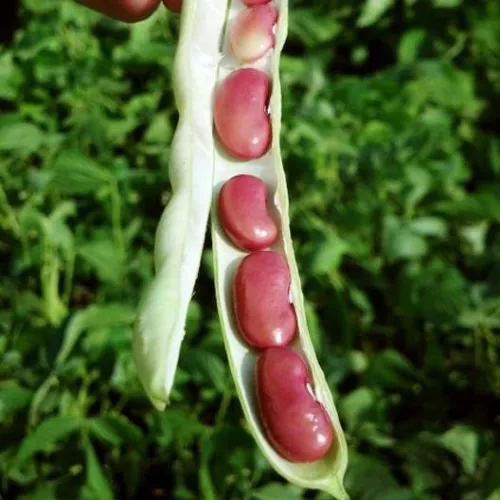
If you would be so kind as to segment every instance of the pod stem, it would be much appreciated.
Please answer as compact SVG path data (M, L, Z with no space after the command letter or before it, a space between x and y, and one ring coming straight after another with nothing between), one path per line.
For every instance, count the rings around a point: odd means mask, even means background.
M341 481L336 473L330 480L328 486L324 489L337 500L351 500Z

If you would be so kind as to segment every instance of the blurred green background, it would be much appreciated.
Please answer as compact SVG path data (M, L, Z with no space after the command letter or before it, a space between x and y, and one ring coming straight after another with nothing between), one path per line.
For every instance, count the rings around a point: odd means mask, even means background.
M346 484L353 500L500 500L500 122L500 3L494 1L418 0L317 1L296 0L291 5L289 38L281 64L284 98L282 143L291 201L292 230L315 344L345 427L351 455ZM135 499L282 500L307 498L326 500L327 496L286 485L270 468L247 432L228 368L216 314L209 240L191 308L171 407L164 413L153 411L136 378L129 349L138 296L151 279L154 230L170 194L167 167L170 144L176 121L170 78L179 19L165 12L132 27L108 20L65 0L24 0L20 27L12 43L0 47L0 496L5 500Z

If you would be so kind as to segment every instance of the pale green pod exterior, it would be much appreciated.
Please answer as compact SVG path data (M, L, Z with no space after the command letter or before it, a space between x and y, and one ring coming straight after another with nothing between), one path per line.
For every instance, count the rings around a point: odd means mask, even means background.
M278 0L273 3L279 9L279 19L276 34L276 45L272 54L250 66L266 71L272 77L272 92L269 106L273 135L271 150L261 158L245 162L233 162L223 153L215 152L214 191L212 211L212 238L214 254L216 295L225 346L238 395L250 429L260 448L275 470L292 483L301 487L322 490L341 500L346 500L348 496L343 486L343 480L347 466L347 445L331 393L316 356L308 330L299 274L295 258L289 225L287 185L281 157L280 139L281 117L281 90L279 74L279 59L286 39L288 23L288 0ZM306 360L311 370L314 396L325 406L335 429L336 443L323 459L309 464L292 463L282 458L269 443L260 424L258 409L254 392L254 369L258 353L248 348L238 333L232 310L232 279L237 266L246 253L235 248L224 235L218 220L216 207L218 192L225 181L238 174L249 174L259 176L274 194L274 212L280 224L280 240L273 248L286 256L291 274L291 298L297 314L299 338L292 345ZM236 66L229 60L226 65L223 57L219 71L220 79L230 73ZM233 0L228 20L232 20L241 7L237 0Z
M173 70L173 86L180 117L171 148L169 172L173 194L160 220L155 241L155 278L141 302L133 344L133 354L139 377L150 399L157 409L164 409L168 403L178 361L181 344L185 334L185 323L189 304L199 269L210 208L212 187L214 143L212 132L212 92L216 81L220 54L220 44L226 12L225 1L191 0L184 2L181 18L181 30Z

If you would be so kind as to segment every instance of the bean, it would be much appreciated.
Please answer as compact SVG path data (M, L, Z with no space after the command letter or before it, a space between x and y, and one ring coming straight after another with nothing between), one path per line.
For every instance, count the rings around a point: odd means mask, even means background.
M235 275L233 285L233 302L236 319L241 336L250 346L261 349L273 346L287 346L292 340L296 331L296 318L294 309L288 299L290 283L290 274L286 261L283 256L273 251L260 251L251 253L243 259Z
M278 453L288 460L294 462L312 462L320 459L328 453L333 441L333 428L329 417L323 405L315 399L308 390L309 376L307 367L301 356L289 348L283 347L272 347L259 356L256 366L255 386L262 423L268 438Z
M349 500L343 484L348 459L347 447L331 393L315 354L309 331L289 226L288 196L279 138L271 135L280 129L281 111L280 59L287 33L289 1L245 0L239 5L229 1L195 0L165 0L173 11L182 8L179 43L173 68L173 88L179 113L179 122L171 146L169 167L172 195L158 225L154 251L155 276L140 305L132 351L139 376L153 405L161 411L169 404L182 342L189 326L186 322L202 255L207 222L214 194L218 193L211 226L215 289L222 335L231 372L247 423L260 449L271 465L283 478L300 487L322 490L340 500ZM268 209L265 182L273 189L273 212ZM227 14L240 11L233 23L225 30ZM259 70L241 66L237 70L233 63L252 64L256 57ZM321 402L309 393L309 375ZM292 341L302 349L301 356L288 348ZM260 349L257 366L248 366L255 358L253 354ZM292 280L294 293L292 306L288 297ZM279 240L279 254L270 250ZM241 250L253 253L241 258Z
M243 10L237 17L231 26L229 37L233 53L238 60L245 63L250 63L255 61L265 55L267 51L274 47L275 39L273 29L278 17L278 11L274 8L268 5L258 5L258 6Z
M170 10L175 13L180 13L182 9L182 6L183 0L164 0L164 3L166 7Z
M254 176L241 174L233 177L224 184L219 194L218 203L218 216L225 233L237 247L250 251L262 250L270 246L276 241L278 233L277 225L268 213L267 202L267 191L266 186L262 180Z
M270 79L264 72L251 68L243 68L230 73L215 91L214 108L214 123L218 138L228 153L239 159L248 160L260 157L267 151L271 140L271 126L269 117L266 110L270 92Z

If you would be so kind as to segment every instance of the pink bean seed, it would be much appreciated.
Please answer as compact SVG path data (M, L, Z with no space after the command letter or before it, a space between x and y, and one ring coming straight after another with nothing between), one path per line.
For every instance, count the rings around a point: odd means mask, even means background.
M320 459L328 453L334 438L334 432L330 418L322 404L316 400L307 389L309 378L307 366L301 356L288 347L274 347L268 349L258 357L256 367L255 380L257 399L262 423L269 441L278 453L286 459L293 462L312 462Z
M252 347L262 349L273 346L286 346L291 342L295 334L297 325L294 307L289 302L290 274L286 261L282 255L273 251L258 251L250 254L242 260L235 275L233 283L233 303L236 320L241 336Z
M264 72L251 68L243 68L233 72L226 77L215 92L214 107L214 125L220 141L227 152L238 159L247 160L258 158L265 154L269 146L272 134L270 120L267 109L271 83L269 78Z
M240 61L244 63L252 63L265 55L267 51L274 47L275 41L275 36L273 32L273 27L278 19L278 11L274 8L268 5L261 5L241 11L231 26L229 37L234 56Z
M265 183L257 177L243 174L233 177L224 184L220 191L218 201L218 214L221 225L225 233L238 248L250 251L262 250L270 246L276 241L278 233L277 225L269 214L267 204L267 189Z
M182 0L163 0L164 5L170 10L175 13L180 13L182 9Z

